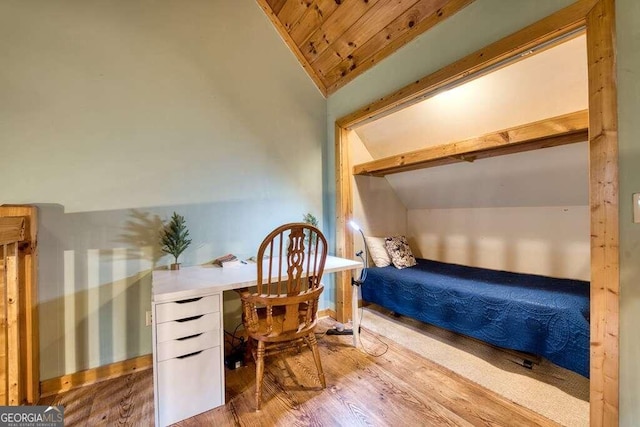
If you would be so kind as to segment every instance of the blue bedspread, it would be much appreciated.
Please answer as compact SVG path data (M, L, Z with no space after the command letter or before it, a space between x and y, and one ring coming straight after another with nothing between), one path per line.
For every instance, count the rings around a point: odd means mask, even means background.
M362 296L365 301L374 303L400 314L456 332L464 334L501 347L537 354L544 357L558 365L589 377L589 282L499 271L444 263L417 258L418 265L400 270L392 266L368 269L366 279L362 287Z

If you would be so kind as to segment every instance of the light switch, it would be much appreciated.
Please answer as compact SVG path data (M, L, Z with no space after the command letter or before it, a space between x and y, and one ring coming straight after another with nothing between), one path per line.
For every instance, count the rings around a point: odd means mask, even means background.
M640 193L637 193L633 194L633 219L634 223L640 223Z

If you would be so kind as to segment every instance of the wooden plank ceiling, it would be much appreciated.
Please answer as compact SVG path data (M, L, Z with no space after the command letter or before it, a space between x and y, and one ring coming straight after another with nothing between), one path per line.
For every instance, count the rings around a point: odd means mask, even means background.
M470 0L257 0L284 40L323 94L328 96L422 33L474 1Z

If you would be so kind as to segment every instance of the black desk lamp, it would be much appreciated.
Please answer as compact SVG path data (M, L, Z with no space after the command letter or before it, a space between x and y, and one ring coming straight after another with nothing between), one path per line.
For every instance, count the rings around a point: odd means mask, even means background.
M368 249L364 235L360 227L352 220L348 222L352 229L359 231L362 237L364 245L364 259L363 256L363 251L359 251L355 254L362 259L364 267L361 272L359 279L352 278L351 282L352 286L358 286L362 285L366 278L366 273L368 266ZM345 329L343 324L338 323L335 329L331 329L327 330L326 335L353 335L353 329Z
M363 240L364 248L364 258L362 257L363 253L362 251L357 251L356 256L360 257L363 261L364 268L362 269L361 274L359 279L352 278L352 285L360 286L364 282L366 278L366 274L368 267L368 261L369 257L368 248L365 237L361 229L356 222L350 219L349 224L353 230L360 232Z

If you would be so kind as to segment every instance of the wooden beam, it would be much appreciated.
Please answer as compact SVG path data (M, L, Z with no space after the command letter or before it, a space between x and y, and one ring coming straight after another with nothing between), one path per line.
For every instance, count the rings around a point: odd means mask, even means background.
M294 54L305 70L314 82L323 96L327 97L327 90L323 82L312 67L307 59L302 53L284 26L280 21L278 17L271 8L267 0L257 0L257 2L271 21L284 41Z
M0 218L0 245L18 242L25 240L25 219L22 217L8 217L6 218Z
M19 256L20 273L19 271L20 288L22 293L20 301L20 309L21 365L23 370L24 396L27 404L36 404L39 399L39 391L40 379L39 370L40 364L39 337L38 302L38 254L37 245L38 223L37 207L22 205L1 205L0 210L0 220L7 217L21 217L25 219L25 238L20 245Z
M384 158L353 166L353 174L378 176L455 163L544 148L578 142L588 141L588 111L584 110L496 132L479 137L457 142L440 145Z
M7 405L12 406L16 406L22 404L23 393L21 377L20 354L20 346L19 310L20 300L19 281L18 242L4 245L4 258L6 263L4 272L5 276L6 296L5 302L6 314L6 365Z
M7 406L7 340L6 331L6 295L5 256L5 246L0 244L0 406Z
M619 204L617 95L615 45L615 9L613 0L600 0L587 16L587 45L589 85L590 133L590 188L591 224L591 324L590 421L592 426L618 426L619 390L619 244Z
M350 147L348 143L348 131L336 126L336 144L335 151L336 173L336 229L337 239L336 256L350 258L353 254L353 236L351 230L346 227L353 213L352 182L353 178L350 174ZM336 303L337 321L346 322L352 317L351 301L352 303L350 274L343 272L336 274Z
M582 27L585 23L586 14L597 0L580 0L556 13L498 41L408 85L403 88L341 118L336 123L341 127L349 129L385 115L397 110L421 101L437 90L463 80L468 77L503 61L521 54L537 46Z

